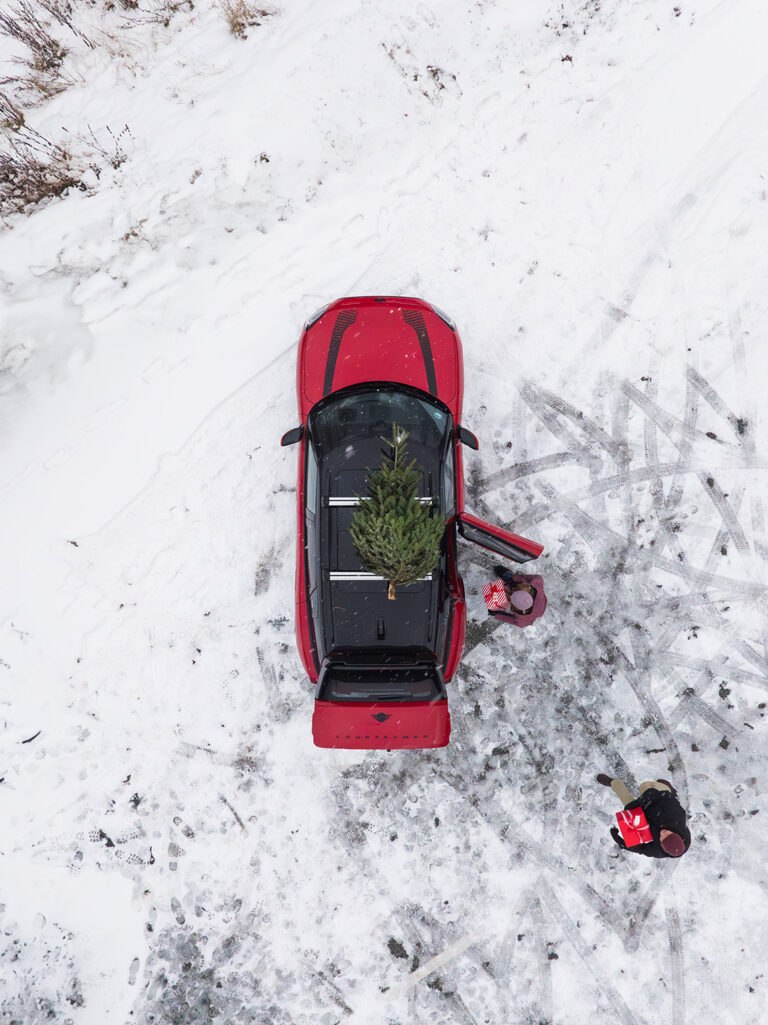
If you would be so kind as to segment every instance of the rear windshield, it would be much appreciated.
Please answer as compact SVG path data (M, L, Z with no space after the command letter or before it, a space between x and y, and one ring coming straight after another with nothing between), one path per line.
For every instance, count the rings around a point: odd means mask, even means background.
M432 701L446 698L445 689L434 666L411 667L330 667L325 671L316 699L327 701L354 701L369 702L392 701Z

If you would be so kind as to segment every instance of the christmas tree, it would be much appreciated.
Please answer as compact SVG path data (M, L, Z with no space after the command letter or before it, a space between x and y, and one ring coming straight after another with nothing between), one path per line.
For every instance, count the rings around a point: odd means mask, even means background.
M432 572L439 559L440 545L445 525L439 517L433 517L431 505L418 501L418 483L421 475L413 460L406 465L405 444L409 433L394 423L391 441L382 437L390 450L379 468L368 473L368 499L363 499L351 522L350 535L362 562L367 570L389 581L388 598L395 599L395 587L413 583Z

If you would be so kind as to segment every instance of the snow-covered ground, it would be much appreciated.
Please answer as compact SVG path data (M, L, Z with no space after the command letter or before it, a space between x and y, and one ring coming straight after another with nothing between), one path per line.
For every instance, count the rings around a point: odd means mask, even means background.
M68 50L60 71L67 88L24 110L27 125L69 148L86 187L7 219L0 235L0 726L0 1019L19 1025L161 1023L564 1025L756 1025L765 1021L768 897L765 875L767 645L766 424L761 412L768 373L768 85L764 55L768 10L761 1L493 0L430 3L280 0L239 39L212 1L72 4L75 33L38 10ZM450 687L453 739L444 751L379 753L316 751L310 740L312 693L293 644L294 450L278 448L279 435L295 424L295 343L305 316L342 294L418 294L455 317L466 349L465 421L482 443L466 460L469 509L543 542L549 611L530 631L492 627L479 594L492 562L463 551L471 620L464 663ZM597 771L674 781L689 812L694 845L680 863L621 855L607 834L618 802L593 781ZM3 74L20 75L20 42L2 34Z

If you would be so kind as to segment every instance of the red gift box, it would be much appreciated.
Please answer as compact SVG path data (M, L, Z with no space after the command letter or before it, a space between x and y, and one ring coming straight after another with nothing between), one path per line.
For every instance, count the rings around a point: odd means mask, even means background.
M505 591L503 581L499 579L496 579L490 583L483 584L482 589L483 596L487 607L489 611L499 611L509 608L509 600Z
M627 847L631 847L652 841L651 831L642 808L627 809L616 813L620 831Z

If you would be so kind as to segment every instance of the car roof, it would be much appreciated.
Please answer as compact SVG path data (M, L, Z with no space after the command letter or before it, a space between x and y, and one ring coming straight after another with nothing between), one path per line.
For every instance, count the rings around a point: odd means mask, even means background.
M357 497L367 493L367 468L380 465L384 446L377 438L357 440L353 457L342 447L320 459L318 468L321 502L318 517L320 573L320 622L315 625L321 629L326 653L334 649L374 648L391 650L400 648L436 650L438 641L442 561L430 577L406 587L399 587L394 601L387 598L387 581L368 577L348 531L356 509ZM418 490L419 497L441 499L443 461L439 448L408 442L408 459L415 459L422 472Z
M302 421L314 404L333 391L367 381L390 381L415 387L434 396L448 406L457 422L460 422L463 385L463 369L460 339L448 319L423 300L409 297L368 296L344 298L332 303L315 319L309 321L301 339L298 363L297 386Z

